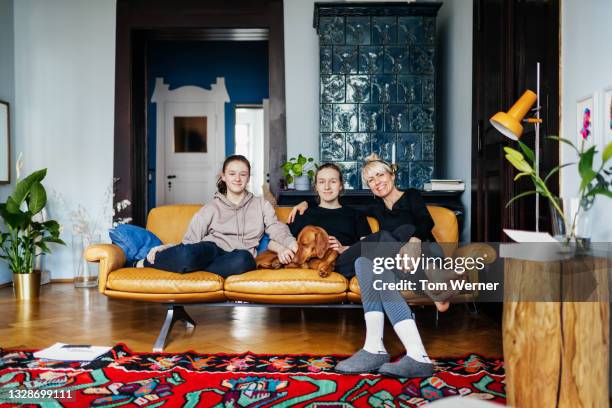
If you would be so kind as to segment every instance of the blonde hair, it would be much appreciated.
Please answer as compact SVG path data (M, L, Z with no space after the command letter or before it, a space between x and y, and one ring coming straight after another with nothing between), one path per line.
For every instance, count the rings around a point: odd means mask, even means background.
M373 153L365 158L365 163L362 169L361 174L363 183L367 185L367 178L375 173L384 172L394 175L396 174L397 166L389 163L379 158L379 156L375 153Z

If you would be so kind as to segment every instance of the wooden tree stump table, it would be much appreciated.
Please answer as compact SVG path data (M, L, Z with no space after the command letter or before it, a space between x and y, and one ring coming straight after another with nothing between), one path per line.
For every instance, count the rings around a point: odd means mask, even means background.
M607 407L609 403L609 318L608 275L610 264L607 259L588 257L578 257L564 261L540 262L507 258L504 264L503 346L506 371L506 388L508 405L518 407Z

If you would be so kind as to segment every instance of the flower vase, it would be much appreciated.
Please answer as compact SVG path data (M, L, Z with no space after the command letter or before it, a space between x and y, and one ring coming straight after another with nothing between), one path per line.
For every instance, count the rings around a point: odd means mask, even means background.
M74 286L78 288L86 288L98 286L98 263L88 262L84 256L85 249L90 245L101 242L100 236L98 233L91 236L78 234L74 234L73 237L72 248L73 246L74 273Z
M558 209L554 207L553 203L549 202L550 206L553 236L559 241L566 243L574 243L584 249L588 249L591 240L592 230L592 205L588 206L582 205L579 197L566 197L556 201ZM560 209L564 215L559 214Z

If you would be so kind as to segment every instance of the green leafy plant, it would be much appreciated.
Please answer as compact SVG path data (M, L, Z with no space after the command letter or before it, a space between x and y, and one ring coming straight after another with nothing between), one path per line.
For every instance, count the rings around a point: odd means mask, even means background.
M7 262L13 273L25 274L32 273L37 248L44 254L51 252L47 244L54 243L66 245L59 237L60 231L60 225L54 220L42 222L37 221L36 215L40 213L48 201L46 191L41 182L46 175L47 169L37 171L20 181L16 186L14 191L4 203L0 203L0 216L4 221L7 231L0 232L0 258Z
M281 167L284 176L288 184L292 183L296 177L300 177L306 174L311 182L313 180L315 172L317 165L312 157L306 157L301 154L296 158L291 158L285 163Z
M612 198L612 182L610 178L612 174L612 166L606 168L608 162L612 157L612 142L608 143L603 150L601 163L597 170L593 168L594 158L597 152L596 146L592 146L585 150L585 139L583 139L579 150L570 140L555 136L549 136L548 138L567 144L575 150L578 156L578 170L581 180L578 193L580 205L572 220L566 219L560 204L560 198L551 193L547 185L548 180L562 168L576 164L575 162L563 164L555 167L542 179L534 170L535 157L534 153L527 145L520 141L518 142L522 153L509 147L503 147L506 153L505 158L520 172L514 177L515 181L524 176L529 176L536 189L518 194L507 203L506 208L515 201L523 197L538 193L549 199L552 206L564 221L568 231L573 234L579 211L587 211L593 206L596 196L601 195Z

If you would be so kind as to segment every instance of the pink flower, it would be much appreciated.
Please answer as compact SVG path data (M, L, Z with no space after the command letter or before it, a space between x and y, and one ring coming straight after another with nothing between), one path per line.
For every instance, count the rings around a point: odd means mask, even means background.
M583 117L583 125L581 131L580 129L580 133L583 139L586 140L589 136L591 132L590 130L591 124L591 112L590 110L587 106L584 110Z

